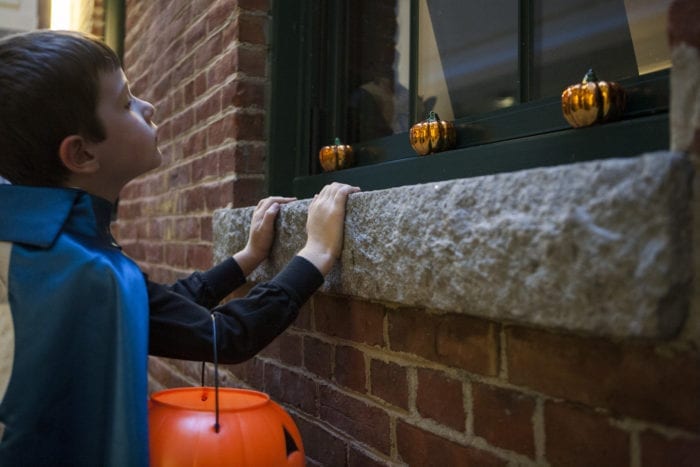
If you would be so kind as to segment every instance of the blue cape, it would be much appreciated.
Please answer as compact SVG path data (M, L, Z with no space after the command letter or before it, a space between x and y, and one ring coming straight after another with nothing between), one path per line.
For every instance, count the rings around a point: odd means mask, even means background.
M144 277L135 263L122 254L109 233L111 203L78 190L0 185L0 363L0 465L65 465L144 466L148 464L147 392L148 300Z

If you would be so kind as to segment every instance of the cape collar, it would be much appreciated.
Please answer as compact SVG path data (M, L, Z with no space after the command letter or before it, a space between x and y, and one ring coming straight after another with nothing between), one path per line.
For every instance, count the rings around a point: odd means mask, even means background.
M82 190L69 188L36 187L2 184L0 188L0 241L5 241L28 244L44 248L50 247L69 221L72 213L82 219L76 226L81 233L97 235L114 244L109 229L113 204L101 198L93 196Z

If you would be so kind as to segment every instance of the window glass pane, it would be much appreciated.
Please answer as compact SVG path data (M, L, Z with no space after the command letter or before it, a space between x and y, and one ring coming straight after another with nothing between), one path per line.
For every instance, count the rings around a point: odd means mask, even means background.
M450 120L468 115L494 110L515 104L518 90L518 2L511 0L473 0L466 2L456 2L452 0L419 0L419 67L418 75L419 114L424 113L433 107L442 119Z
M619 80L666 68L671 64L665 32L666 15L671 0L549 0L534 0L534 58L533 99L559 95L566 86L580 81L588 69L592 67L599 79Z
M347 81L346 99L348 112L347 113L348 143L369 140L409 130L409 87L410 2L406 0L354 0L349 3L346 17L347 25L346 59Z

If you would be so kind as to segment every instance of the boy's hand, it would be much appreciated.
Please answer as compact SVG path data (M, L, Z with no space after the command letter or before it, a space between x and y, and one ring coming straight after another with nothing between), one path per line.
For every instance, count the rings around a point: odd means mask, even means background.
M256 207L252 216L249 234L248 241L244 249L234 255L234 258L241 268L245 276L249 275L261 262L267 258L274 239L274 224L281 205L297 200L296 198L280 197L273 196L261 200Z
M360 188L335 182L326 186L314 198L309 206L306 226L307 230L307 243L298 254L313 263L323 275L327 274L342 251L346 200L349 195L360 191Z

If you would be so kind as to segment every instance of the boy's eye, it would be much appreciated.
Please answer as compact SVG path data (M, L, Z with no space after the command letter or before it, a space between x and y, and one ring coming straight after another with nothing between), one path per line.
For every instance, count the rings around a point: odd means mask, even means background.
M126 104L125 107L125 109L130 110L132 105L132 101L133 100L129 99Z

